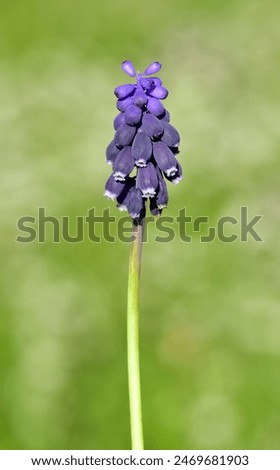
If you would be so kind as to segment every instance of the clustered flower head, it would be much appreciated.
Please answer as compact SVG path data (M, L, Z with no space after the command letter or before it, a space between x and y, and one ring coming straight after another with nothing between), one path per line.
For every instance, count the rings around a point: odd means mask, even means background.
M113 171L105 186L105 196L117 201L117 207L121 210L127 210L133 219L140 219L145 216L146 200L150 200L150 210L153 215L160 215L163 208L167 206L168 198L168 193L165 179L177 185L182 178L182 169L176 157L179 152L180 137L177 131L169 122L170 116L161 101L167 97L168 91L162 84L161 80L154 76L161 68L160 62L154 62L147 67L144 73L136 73L133 64L127 60L122 63L122 70L132 77L136 77L136 84L126 84L118 86L114 91L117 98L116 106L120 112L114 120L113 126L116 132L114 138L106 150L106 160L108 164L112 165Z

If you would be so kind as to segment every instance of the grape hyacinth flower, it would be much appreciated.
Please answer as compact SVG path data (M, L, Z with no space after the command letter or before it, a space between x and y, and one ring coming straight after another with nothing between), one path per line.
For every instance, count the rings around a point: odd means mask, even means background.
M129 400L132 448L140 450L144 448L142 422L139 352L139 282L143 228L145 218L147 201L152 215L158 217L167 205L168 201L168 191L166 181L176 184L182 180L182 168L177 159L179 151L180 136L176 129L169 123L170 119L169 112L164 108L162 101L168 96L168 92L159 78L154 76L161 68L161 64L157 61L150 64L143 73L136 72L132 63L127 60L122 63L122 70L131 77L135 78L137 83L120 85L114 91L117 98L116 106L120 113L115 117L113 124L115 132L114 138L106 149L106 162L112 166L112 173L106 183L105 188L105 197L117 201L117 207L121 210L127 210L133 221L133 236L129 261L127 309L127 339Z
M113 172L106 184L105 196L116 200L120 210L127 210L132 218L138 220L144 217L146 212L146 201L150 200L151 213L159 216L163 208L167 206L168 196L165 179L175 184L179 183L182 178L182 170L177 158L179 151L180 136L176 129L169 123L170 115L161 102L168 96L168 92L159 78L154 76L161 69L161 65L158 61L150 64L143 73L136 73L133 64L127 60L122 63L122 68L125 73L136 79L136 84L126 84L116 87L114 92L117 98L117 108L120 112L116 117L113 124L115 131L115 137L108 146L106 152L106 162L112 166Z

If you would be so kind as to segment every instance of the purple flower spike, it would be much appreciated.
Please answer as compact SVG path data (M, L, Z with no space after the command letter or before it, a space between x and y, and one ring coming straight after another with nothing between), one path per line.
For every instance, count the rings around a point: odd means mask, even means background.
M115 88L114 93L118 99L124 99L128 97L130 95L132 95L135 90L135 85L129 84L124 84L126 85L121 85Z
M163 123L164 131L162 137L162 141L168 145L170 147L178 147L180 142L180 137L178 132L173 126L168 123L164 122L166 123Z
M132 218L140 220L144 218L145 214L147 198L150 198L150 211L155 216L159 216L163 208L167 206L168 196L166 180L176 184L182 179L182 168L176 157L179 152L180 136L176 129L169 124L170 118L169 112L165 109L161 101L168 96L168 91L162 84L161 79L153 75L160 70L161 66L159 62L154 62L147 67L144 73L136 73L133 65L129 60L122 62L122 70L131 77L135 77L136 84L126 84L116 87L115 92L117 99L116 107L121 112L115 117L113 125L116 132L113 140L106 149L106 161L113 166L113 171L105 186L105 194L108 198L117 200L117 207L121 210L127 210ZM129 176L133 170L137 175Z
M153 154L157 164L160 170L162 170L168 176L172 176L176 174L178 170L177 167L177 161L175 157L172 152L165 143L161 142L155 142L153 145Z
M106 150L106 162L111 165L115 162L116 158L120 151L116 146L115 143L114 139L108 146Z
M138 133L134 139L132 147L132 155L135 160L136 165L139 167L145 167L152 154L152 145L150 137L146 134L142 132L143 133Z
M163 131L163 125L161 121L152 114L149 114L145 113L142 120L142 130L148 135L153 138L158 138L162 135Z
M161 68L161 64L158 62L153 62L146 68L144 74L147 75L152 75L158 72Z
M130 174L134 167L135 162L132 156L131 149L131 147L126 147L120 151L113 165L113 175L116 181L124 181L129 174Z
M136 181L136 187L140 189L142 193L143 197L147 198L148 197L153 197L156 195L156 191L158 187L158 178L156 170L154 166L151 162L149 162L146 167L140 168L138 170Z
M135 69L131 61L127 60L123 62L122 62L121 66L123 71L128 75L132 77L134 77L136 76Z
M107 181L105 187L105 194L104 192L105 197L115 200L122 192L124 190L125 184L124 182L116 181L113 176L112 174Z
M126 123L130 125L136 125L141 121L142 115L142 109L134 105L130 105L126 110L124 114L124 118Z
M122 124L117 130L115 136L114 141L115 139L115 144L118 148L122 149L124 147L129 146L132 141L134 137L136 132L136 128L128 125L126 124Z
M156 116L159 116L163 114L165 110L162 104L158 99L154 98L149 98L148 100L147 107L148 111Z

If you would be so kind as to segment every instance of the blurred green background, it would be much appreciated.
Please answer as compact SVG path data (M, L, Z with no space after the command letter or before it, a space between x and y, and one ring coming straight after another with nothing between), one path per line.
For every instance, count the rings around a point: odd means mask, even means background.
M48 215L70 215L74 234L76 215L85 215L93 205L99 213L109 205L113 214L122 215L101 194L110 169L104 162L104 150L113 136L112 120L116 113L113 88L127 80L119 67L124 58L132 60L140 71L155 59L164 64L160 76L170 92L166 105L182 138L180 158L186 176L179 186L170 186L170 204L164 215L176 216L179 208L186 207L191 216L208 215L213 225L221 215L239 216L240 206L249 206L249 215L264 214L257 228L264 241L201 244L197 233L189 245L178 238L170 244L149 243L144 246L141 293L141 369L146 449L279 449L280 433L279 199L279 123L280 9L278 1L234 0L112 1L74 0L15 0L1 3L0 24L1 230L1 340L0 433L1 449L130 449L126 359L126 288L129 245L120 242L95 244L87 240L80 244L52 243L51 233L46 243L19 244L15 242L18 219L24 215L36 216L38 207L45 207Z

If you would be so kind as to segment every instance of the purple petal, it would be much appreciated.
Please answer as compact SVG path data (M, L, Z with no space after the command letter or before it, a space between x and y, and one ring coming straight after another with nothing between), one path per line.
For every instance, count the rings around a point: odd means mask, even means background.
M147 107L148 111L156 116L159 116L163 114L165 110L162 104L158 99L154 98L149 98L147 103Z
M142 121L142 127L141 127L144 132L151 137L156 138L160 137L162 135L163 131L163 125L161 121L156 117L152 114L148 113L144 113Z
M153 62L146 68L144 74L147 75L151 75L158 72L161 68L161 64L158 62Z
M118 114L115 118L113 124L115 130L117 130L120 125L124 123L125 123L124 112L123 114L122 112Z
M105 196L110 199L116 199L122 192L125 186L125 183L123 182L117 181L115 180L113 175L111 175L107 181L105 187L105 191L104 196Z
M161 115L159 119L162 121L169 122L170 120L170 115L168 111L166 109L164 113L162 116Z
M131 151L131 147L126 147L120 151L113 165L113 171L114 171L113 175L116 181L124 181L125 179L130 173L133 169L135 164L134 158L132 156Z
M122 192L118 195L117 199L118 205L117 207L122 211L123 210L127 210L127 208L125 202L126 199L129 191L132 188L130 187L135 187L135 177L133 178L127 177L124 183L123 184L124 186Z
M156 77L151 77L151 80L153 80L154 86L157 87L162 85L162 82L160 78Z
M132 126L130 126L126 124L122 124L117 130L115 134L114 141L115 139L115 145L120 149L129 145L132 141L134 137L136 132L136 128Z
M136 85L128 84L123 84L125 85L121 85L115 88L114 93L118 99L124 99L126 98L134 92L136 87L134 86Z
M116 158L120 151L116 146L115 143L114 139L108 146L106 150L106 162L111 165L113 164L116 159Z
M164 142L155 142L153 145L153 154L157 164L160 170L162 170L168 176L172 176L176 174L178 170L177 165L177 161L172 152Z
M160 216L162 212L162 209L158 208L157 205L155 198L150 198L150 211L153 216L156 217Z
M136 180L136 187L140 189L142 193L143 197L153 197L156 195L156 191L158 187L158 178L156 170L154 166L151 162L149 162L146 167L138 168L138 170Z
M156 203L158 208L161 209L167 206L168 200L168 193L166 184L164 180L160 171L158 170L157 175L158 173L158 178L159 184L157 193L155 199Z
M141 80L140 78L140 83L142 87L144 90L148 90L155 87L153 79L149 78L142 78Z
M182 173L182 168L179 162L177 160L177 173L175 175L171 176L166 176L167 179L174 184L178 184L183 178Z
M117 101L116 105L118 110L122 112L126 112L125 111L129 105L133 104L134 99L133 97L129 97L123 100L117 100Z
M135 74L135 69L131 61L127 60L125 61L123 61L121 65L123 71L127 74L132 77L135 77L136 73Z
M142 109L134 105L130 105L126 110L124 114L125 122L130 125L136 125L141 121L142 115Z
M178 132L173 126L166 122L163 123L164 131L161 140L166 143L169 147L178 147L180 142L180 137Z
M132 155L135 160L136 165L140 167L142 167L146 166L147 162L150 158L152 154L152 145L150 137L146 134L142 132L139 132L134 139L132 147Z
M158 99L165 99L168 95L168 91L165 87L161 86L158 86L153 89L153 90L148 92L150 96L151 96Z
M172 152L175 156L179 154L180 152L180 151L178 147L169 147Z
M147 102L147 97L143 91L141 90L137 90L134 95L133 103L137 106L141 108L145 106Z
M144 208L144 201L143 199L141 190L133 186L129 191L126 198L124 202L129 213L132 218L135 219L139 218Z

